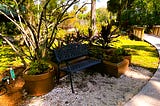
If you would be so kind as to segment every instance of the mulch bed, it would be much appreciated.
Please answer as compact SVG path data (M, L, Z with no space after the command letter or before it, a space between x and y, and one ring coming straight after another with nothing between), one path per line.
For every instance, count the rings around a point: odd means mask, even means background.
M22 73L24 69L21 65L20 67L13 67L14 71L15 71L16 79L14 80L10 79L10 84L8 84L6 83L5 85L7 89L7 92L4 94L0 96L0 105L3 106L13 106L17 105L16 106L20 104L23 99L23 93L24 95L23 91L24 81L22 77ZM1 79L6 76L10 76L9 70L6 70L5 73L4 72L1 76L0 74L0 79Z

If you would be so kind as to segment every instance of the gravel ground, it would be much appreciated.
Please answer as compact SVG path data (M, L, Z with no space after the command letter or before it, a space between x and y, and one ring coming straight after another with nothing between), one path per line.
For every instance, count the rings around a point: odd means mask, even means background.
M61 84L55 87L52 91L45 95L38 97L27 97L23 102L21 106L122 106L141 90L144 85L146 84L153 74L147 70L140 67L132 66L130 66L128 71L123 75L119 78L110 77L106 75L104 76L98 73L92 73L80 72L73 75L74 84L74 88L75 92L74 95L71 91L70 86L70 82L68 77L65 77L61 79Z

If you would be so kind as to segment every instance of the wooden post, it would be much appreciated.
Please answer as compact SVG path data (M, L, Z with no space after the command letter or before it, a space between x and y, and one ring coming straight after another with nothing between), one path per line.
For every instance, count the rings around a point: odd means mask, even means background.
M160 36L160 25L156 25L154 26L153 26L152 30L152 34L158 36Z
M141 40L143 40L144 36L144 28L142 27L134 27L133 29L133 33L135 36Z

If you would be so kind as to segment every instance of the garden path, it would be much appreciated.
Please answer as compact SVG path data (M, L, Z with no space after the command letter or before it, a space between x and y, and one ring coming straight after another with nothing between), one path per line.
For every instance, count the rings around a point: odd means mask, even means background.
M129 102L124 105L127 106L158 106L156 105L160 104L160 63L157 69L157 70L153 76L148 82L137 95L134 96ZM154 36L155 35L145 34L144 36L144 40L150 43L157 48L158 54L159 52L159 58L160 56L160 37Z

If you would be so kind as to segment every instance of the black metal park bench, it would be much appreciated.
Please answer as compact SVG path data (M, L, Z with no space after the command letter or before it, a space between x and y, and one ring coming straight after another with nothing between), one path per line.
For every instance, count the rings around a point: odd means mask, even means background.
M71 87L72 91L73 94L74 92L72 81L72 73L83 70L84 69L85 69L98 64L101 63L101 59L98 59L90 57L89 52L87 46L87 45L75 43L73 44L69 44L65 46L54 50L54 51L56 58L56 59L58 63L57 80L58 84L59 83L60 75L60 71L64 71L68 73L70 78ZM80 61L73 62L73 60L77 59L81 57L85 57L83 56L88 57L84 59L80 59ZM60 65L65 63L65 66L61 67Z

